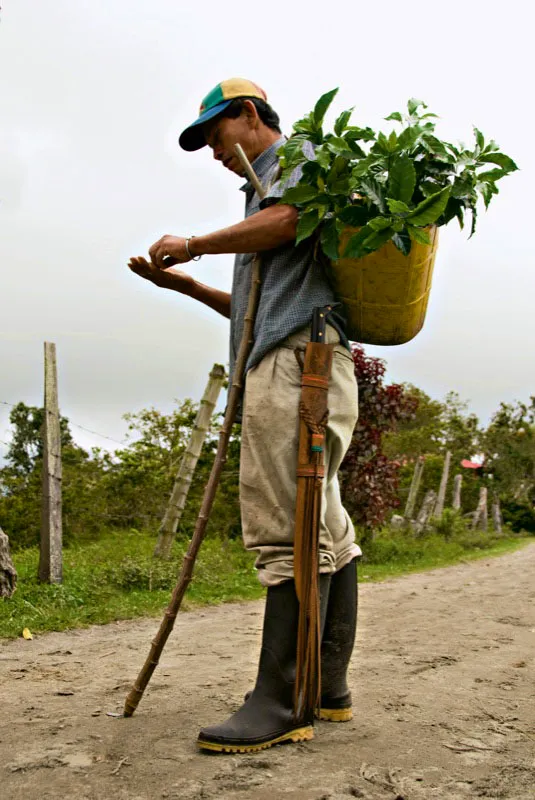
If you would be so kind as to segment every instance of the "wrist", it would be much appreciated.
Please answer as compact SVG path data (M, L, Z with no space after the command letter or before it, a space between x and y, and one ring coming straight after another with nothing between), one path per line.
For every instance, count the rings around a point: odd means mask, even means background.
M190 256L191 260L199 260L204 253L199 251L198 244L198 237L191 236L186 238L186 253Z
M177 291L182 294L192 296L194 291L195 281L190 275L183 273L178 274L171 270L162 271L161 277L162 285L166 288Z

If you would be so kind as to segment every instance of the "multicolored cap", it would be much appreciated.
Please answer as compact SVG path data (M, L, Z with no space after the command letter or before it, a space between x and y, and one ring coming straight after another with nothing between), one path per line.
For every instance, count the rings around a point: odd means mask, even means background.
M181 147L187 151L195 151L206 145L205 139L202 128L202 124L215 117L229 106L232 100L240 97L257 98L267 102L267 95L258 85L246 79L238 78L231 78L220 83L204 98L201 104L198 119L183 131L178 140Z

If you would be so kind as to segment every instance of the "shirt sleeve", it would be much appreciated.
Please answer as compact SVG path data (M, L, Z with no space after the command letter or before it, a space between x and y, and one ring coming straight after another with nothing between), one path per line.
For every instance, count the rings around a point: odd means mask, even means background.
M295 187L301 179L303 172L303 165L299 164L293 171L289 177L282 185L280 180L276 181L269 189L264 199L260 202L259 206L261 210L278 203L283 196L287 189ZM303 151L308 160L314 160L314 146L306 140L303 145Z

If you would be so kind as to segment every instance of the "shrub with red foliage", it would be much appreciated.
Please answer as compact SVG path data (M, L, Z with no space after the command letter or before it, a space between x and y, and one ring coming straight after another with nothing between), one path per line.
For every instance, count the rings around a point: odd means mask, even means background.
M382 452L382 434L394 429L398 421L413 419L418 403L417 398L408 396L403 386L398 384L384 385L385 363L383 359L367 356L361 344L354 343L351 348L359 390L359 417L347 455L341 467L342 491L344 504L356 523L370 529L380 526L384 522L389 511L399 505L397 497L399 463L388 459Z

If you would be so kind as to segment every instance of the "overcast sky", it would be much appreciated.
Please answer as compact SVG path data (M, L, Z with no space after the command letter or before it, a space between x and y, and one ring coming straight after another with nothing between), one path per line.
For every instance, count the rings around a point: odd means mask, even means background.
M437 399L456 389L485 422L502 400L526 399L535 392L535 257L533 211L533 12L526 0L510 0L496 11L484 0L455 0L439 5L423 1L310 3L269 2L185 3L175 0L3 0L0 20L0 402L42 404L42 341L57 342L61 411L78 424L121 441L127 429L120 415L151 405L169 412L175 398L199 398L213 362L227 363L228 322L190 300L153 287L127 271L128 257L141 254L164 233L201 234L238 221L244 212L240 181L213 161L206 149L190 155L178 149L177 134L196 117L200 100L219 81L232 76L248 77L263 86L289 134L292 122L312 107L319 94L340 85L334 112L355 105L354 124L377 126L393 110L402 109L409 96L422 97L441 118L438 132L444 139L469 141L473 123L517 161L522 170L505 180L472 241L454 224L443 230L425 329L411 343L395 348L368 348L368 352L387 358L389 380L413 382ZM232 256L205 257L190 267L201 281L230 290ZM83 446L113 444L74 427L74 436ZM8 440L8 406L0 404L0 440Z

